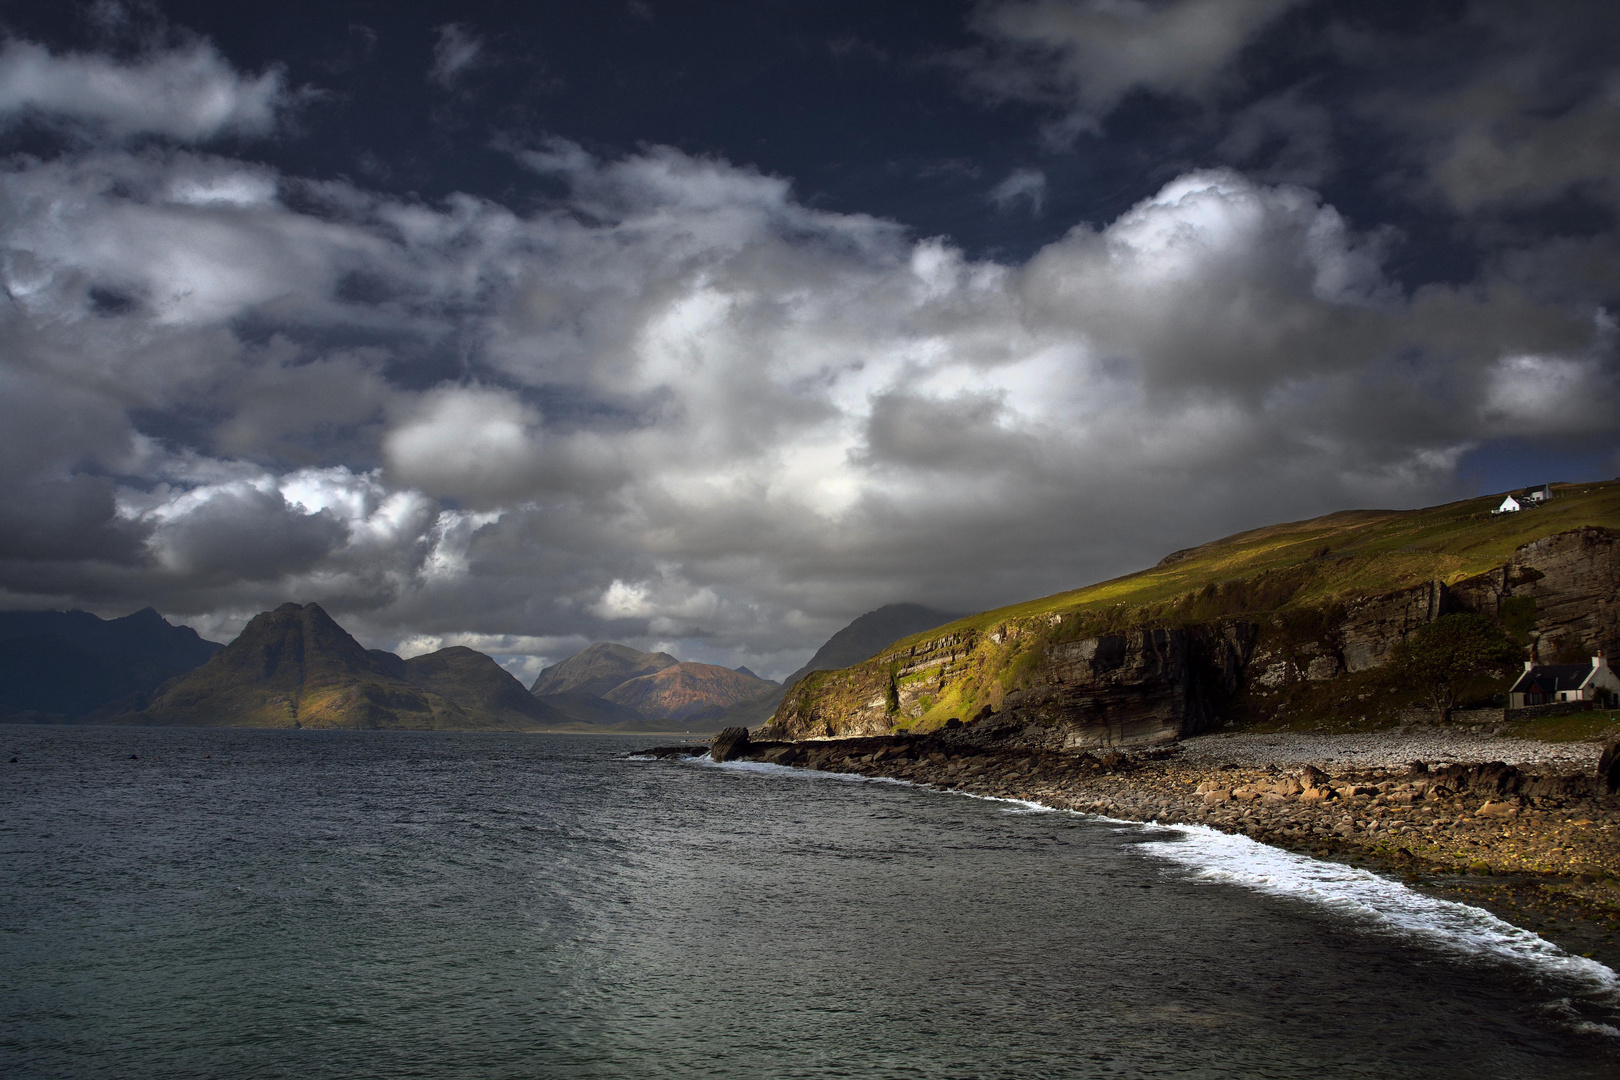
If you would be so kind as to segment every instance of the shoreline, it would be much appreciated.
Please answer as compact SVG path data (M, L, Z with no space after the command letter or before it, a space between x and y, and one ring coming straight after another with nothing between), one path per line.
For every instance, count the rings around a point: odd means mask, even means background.
M919 737L889 736L739 744L727 758L903 781L922 786L1141 823L1207 826L1286 850L1378 872L1429 895L1477 906L1562 948L1620 971L1620 794L1609 795L1594 777L1601 747L1438 731L1329 736L1290 734L1203 736L1167 746L1067 755L975 742L967 729ZM665 756L706 748L664 747Z

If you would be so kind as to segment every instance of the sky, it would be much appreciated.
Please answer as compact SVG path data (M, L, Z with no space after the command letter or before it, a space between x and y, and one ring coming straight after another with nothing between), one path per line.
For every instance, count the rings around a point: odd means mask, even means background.
M283 601L319 602L367 645L414 654L457 643L488 651L524 680L596 639L784 676L855 615L900 600L968 613L1148 567L1168 552L1248 528L1354 507L1408 508L1536 484L1620 475L1620 11L1611 3L1102 0L323 3L0 2L0 607L125 613L149 605L219 641Z

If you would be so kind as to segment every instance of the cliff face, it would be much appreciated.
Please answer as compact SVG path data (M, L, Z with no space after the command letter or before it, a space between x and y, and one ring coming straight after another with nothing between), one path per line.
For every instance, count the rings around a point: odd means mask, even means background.
M1471 611L1514 622L1514 629L1530 641L1529 655L1544 661L1584 657L1620 647L1620 531L1589 525L1527 542L1497 568L1447 584L1441 580L1306 607L1181 625L1124 627L1118 632L1065 640L1069 615L1050 612L1006 620L987 631L958 629L896 648L842 671L813 673L787 693L771 724L784 737L881 734L948 713L990 734L1055 749L1152 743L1192 734L1220 723L1227 702L1244 687L1274 690L1305 682L1323 683L1385 664L1398 644L1416 629L1451 611Z
M862 615L828 639L805 665L783 680L782 687L789 688L811 671L835 670L859 663L894 641L949 623L961 617L911 603L900 603L887 605Z
M1054 748L1078 748L1164 741L1191 734L1218 718L1221 705L1236 686L1255 633L1250 624L1234 622L1213 627L1137 629L1126 633L1051 643L1027 627L1007 623L986 636L972 632L953 634L889 653L842 672L815 673L784 700L772 723L785 737L880 734L907 723L941 695L966 690L972 697L965 719L994 710L997 730L1028 728L1025 741Z
M1437 581L1348 602L1340 619L1333 621L1313 640L1278 649L1273 635L1265 635L1250 677L1269 687L1295 681L1328 679L1342 671L1359 672L1385 664L1397 644L1421 626L1448 612L1469 611L1500 620L1517 610L1517 629L1529 640L1526 658L1540 662L1577 661L1602 651L1612 655L1620 645L1620 532L1600 527L1583 527L1532 541L1517 548L1510 561L1487 572L1447 584Z

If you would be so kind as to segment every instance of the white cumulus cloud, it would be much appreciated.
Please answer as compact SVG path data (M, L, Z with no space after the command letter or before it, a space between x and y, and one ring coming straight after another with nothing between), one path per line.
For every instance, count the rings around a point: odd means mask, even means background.
M274 68L255 76L239 73L205 40L172 49L151 52L126 63L100 54L74 53L56 54L36 43L13 39L0 48L0 118L34 115L52 121L80 123L117 137L150 134L197 142L223 134L264 135L274 129L278 111L289 102L282 72Z

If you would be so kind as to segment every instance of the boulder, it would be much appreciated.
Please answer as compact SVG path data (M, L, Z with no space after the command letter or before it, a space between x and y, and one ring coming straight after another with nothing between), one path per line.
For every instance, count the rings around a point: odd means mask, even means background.
M717 762L726 762L740 757L746 752L749 742L748 730L744 727L732 727L722 730L715 738L710 747L711 759Z
M1620 739L1609 743L1605 748L1599 762L1598 771L1599 776L1609 794L1620 792Z
M785 766L790 766L796 763L803 756L801 751L796 747L790 745L772 748L760 756L758 760L770 764Z

